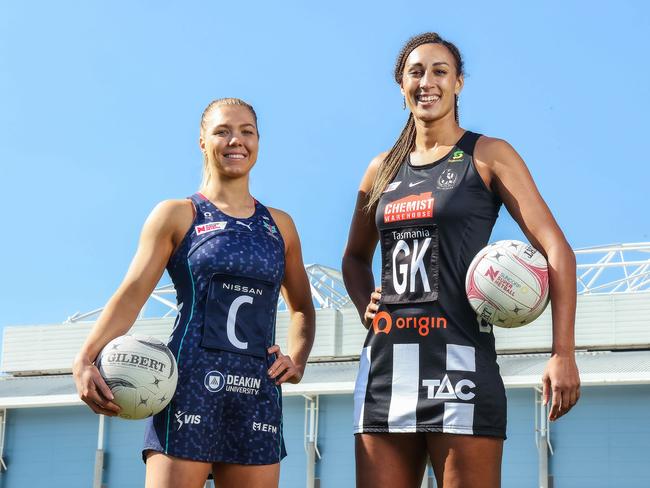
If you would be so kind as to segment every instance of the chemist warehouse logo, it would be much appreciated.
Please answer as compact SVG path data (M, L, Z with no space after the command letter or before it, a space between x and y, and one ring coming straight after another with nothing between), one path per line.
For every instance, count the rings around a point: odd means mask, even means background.
M434 199L431 192L427 192L417 195L410 195L401 199L388 203L384 209L384 223L388 223L414 219L431 218L433 214Z
M389 334L394 326L398 329L403 330L411 330L418 333L421 337L426 337L432 329L447 329L447 320L443 317L426 316L416 317L399 317L394 320L390 314L384 310L375 315L372 324L374 333L378 334L382 333Z

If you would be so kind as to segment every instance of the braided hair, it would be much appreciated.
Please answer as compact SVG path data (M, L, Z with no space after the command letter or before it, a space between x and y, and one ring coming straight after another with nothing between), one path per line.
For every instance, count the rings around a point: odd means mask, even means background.
M401 133L379 168L369 195L365 210L370 213L378 202L384 190L397 173L401 164L415 147L416 130L413 114L410 113L407 122ZM440 37L436 32L426 32L410 38L403 46L396 60L394 71L394 79L397 84L401 85L406 60L413 50L423 44L442 44L449 50L455 60L457 76L463 75L463 61L459 50L454 44ZM455 94L455 120L459 122L458 107L458 96Z
M246 102L238 98L222 98L211 101L203 111L200 123L200 132L202 137L206 128L205 126L207 117L215 108L223 106L241 106L247 108L253 116L256 128L258 124L256 112L252 106ZM200 187L202 190L206 188L211 178L211 170L206 153L203 156L203 168L202 179ZM258 138L259 136L259 129L258 132Z

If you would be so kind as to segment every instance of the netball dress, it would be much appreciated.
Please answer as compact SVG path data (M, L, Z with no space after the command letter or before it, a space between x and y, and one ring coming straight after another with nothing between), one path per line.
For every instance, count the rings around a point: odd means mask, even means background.
M484 184L473 163L474 148L480 135L466 132L447 156L431 164L416 167L405 161L379 201L376 213L382 256L382 295L379 310L368 333L362 352L354 396L355 433L374 432L438 432L505 437L506 421L506 398L496 359L494 337L490 326L479 322L467 299L464 286L467 269L475 254L486 245L502 202Z
M254 214L249 218L236 218L226 215L200 193L190 197L195 209L195 220L179 247L168 262L167 269L176 289L179 312L168 344L177 361L179 374L177 389L168 407L148 421L143 452L154 450L178 457L202 461L247 464L276 464L286 455L282 433L281 389L266 373L276 357L267 355L267 348L274 344L276 308L285 266L284 245L281 235L268 209L256 201Z

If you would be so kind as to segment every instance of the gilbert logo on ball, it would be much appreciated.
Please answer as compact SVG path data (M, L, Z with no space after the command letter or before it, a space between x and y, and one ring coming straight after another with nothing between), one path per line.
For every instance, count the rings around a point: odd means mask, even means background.
M549 300L549 286L547 262L544 256L531 245L515 240L503 240L487 246L478 253L470 264L466 277L466 290L469 303L476 312L479 323L483 320L495 326L510 328L523 326L535 320L545 309Z
M109 342L100 353L96 361L97 367L115 397L114 402L121 407L120 417L128 419L142 419L158 413L166 407L175 392L178 376L175 358L163 342L153 337L134 335L123 335Z

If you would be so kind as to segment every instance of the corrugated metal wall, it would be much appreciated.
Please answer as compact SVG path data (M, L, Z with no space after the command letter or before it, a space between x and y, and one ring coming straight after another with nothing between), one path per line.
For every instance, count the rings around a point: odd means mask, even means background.
M579 295L576 316L576 347L586 349L611 349L631 347L648 347L650 343L650 293L603 295ZM552 338L551 306L533 323L517 329L494 328L497 349L500 353L515 351L550 350Z

